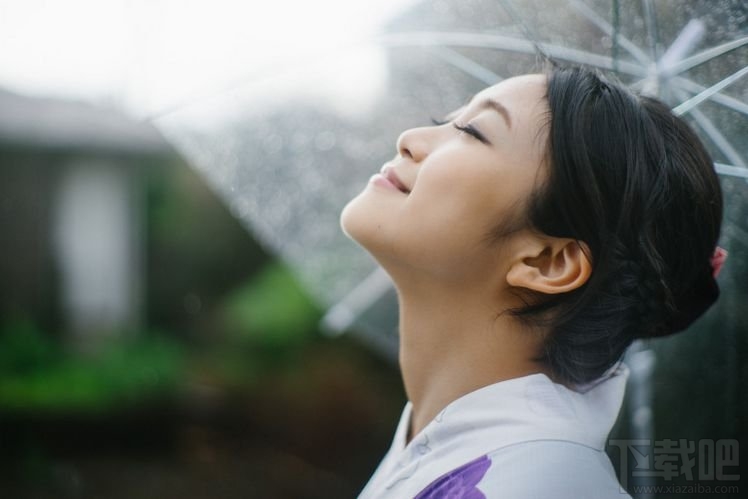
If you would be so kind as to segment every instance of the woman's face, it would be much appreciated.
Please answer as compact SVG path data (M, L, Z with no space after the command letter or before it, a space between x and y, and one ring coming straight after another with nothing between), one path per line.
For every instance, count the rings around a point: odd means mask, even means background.
M341 225L345 233L364 247L388 270L399 268L424 271L452 278L464 278L495 262L497 251L486 243L486 236L498 225L522 217L527 197L544 177L542 168L546 134L544 126L548 109L545 98L546 80L543 75L526 75L503 81L478 93L468 105L452 113L445 124L407 130L398 139L396 157L382 168L383 174L374 175L361 193L347 204L341 215ZM390 177L400 188L385 180L386 175Z

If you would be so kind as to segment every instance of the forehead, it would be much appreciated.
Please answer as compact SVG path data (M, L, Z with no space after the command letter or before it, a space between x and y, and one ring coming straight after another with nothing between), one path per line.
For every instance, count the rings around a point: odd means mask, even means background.
M470 105L480 106L480 102L490 100L500 103L507 111L510 116L511 128L507 133L508 142L497 141L497 145L500 155L506 151L502 144L511 144L512 160L521 166L522 170L533 175L542 174L546 151L547 127L549 115L549 108L547 100L547 76L540 74L531 74L508 79L485 89L476 95ZM528 168L534 164L537 168Z
M480 92L472 100L476 103L489 100L496 101L509 110L513 117L525 118L545 112L547 108L546 94L547 84L546 76L541 74L529 74L507 79Z

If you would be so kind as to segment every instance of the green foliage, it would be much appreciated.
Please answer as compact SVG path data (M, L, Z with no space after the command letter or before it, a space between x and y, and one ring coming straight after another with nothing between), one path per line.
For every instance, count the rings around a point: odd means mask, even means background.
M70 411L99 411L134 404L152 395L176 388L183 370L183 352L179 346L156 335L135 341L118 341L105 347L94 355L71 352L29 324L15 324L0 331L0 408L7 410L61 412Z
M289 270L278 262L265 267L256 277L233 293L227 298L224 309L224 315L229 333L232 338L249 345L274 349L288 348L304 343L315 329L320 317L320 311L305 292L300 287Z
M21 376L30 375L45 369L49 364L54 362L57 354L54 344L29 321L17 321L0 331L0 377L17 375Z
M300 287L288 269L277 263L266 267L247 283L228 295L220 309L223 323L215 325L225 340L206 348L190 350L188 345L168 340L162 333L139 334L101 344L91 352L83 353L74 350L45 331L41 331L30 322L16 322L0 329L0 410L10 411L75 412L99 412L125 408L165 394L173 393L195 379L228 388L246 388L252 386L270 371L293 366L293 361L314 339L320 311Z

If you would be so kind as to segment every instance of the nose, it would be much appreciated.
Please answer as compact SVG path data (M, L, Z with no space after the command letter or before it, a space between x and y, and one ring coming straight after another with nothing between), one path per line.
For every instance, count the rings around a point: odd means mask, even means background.
M428 154L428 142L426 134L426 128L412 128L401 133L397 141L397 148L400 156L411 159L416 162L421 162Z

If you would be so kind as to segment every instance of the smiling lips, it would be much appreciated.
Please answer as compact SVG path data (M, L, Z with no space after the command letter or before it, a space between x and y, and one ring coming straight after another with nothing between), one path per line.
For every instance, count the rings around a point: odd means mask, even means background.
M408 194L411 192L399 178L396 174L393 167L389 165L384 165L380 171L380 173L383 177L397 188L397 189L406 194Z

